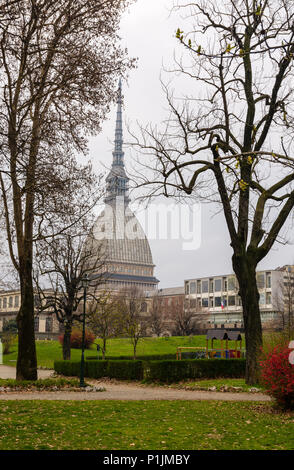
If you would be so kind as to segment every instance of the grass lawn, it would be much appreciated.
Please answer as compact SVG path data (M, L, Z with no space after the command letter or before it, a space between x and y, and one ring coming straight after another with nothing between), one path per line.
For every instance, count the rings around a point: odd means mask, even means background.
M264 388L259 384L254 387L245 383L245 379L241 378L220 378L216 379L206 379L185 381L175 384L170 385L171 389L172 388L191 390L208 390L213 387L217 389L214 391L222 391L227 387L227 391L246 392L253 388L258 388L259 392L262 393L264 392ZM234 390L235 387L241 390Z
M191 337L144 338L139 341L137 349L137 355L160 354L174 354L176 359L176 351L178 346L182 346L205 347L206 343L206 336L195 336ZM62 349L59 341L36 341L38 365L40 367L52 369L54 360L62 360ZM110 339L107 343L107 355L112 356L128 355L132 356L133 352L129 338L116 338ZM17 357L17 343L11 347L11 353L3 356L4 363L8 365L15 365ZM85 351L85 357L97 355L96 345L92 345L92 349ZM81 355L81 350L71 349L72 359L80 359ZM215 341L215 348L220 347L220 342Z
M113 401L0 401L0 450L27 450L31 449L70 450L200 450L294 450L294 412L285 414L275 411L271 404L229 402L147 401L135 402Z

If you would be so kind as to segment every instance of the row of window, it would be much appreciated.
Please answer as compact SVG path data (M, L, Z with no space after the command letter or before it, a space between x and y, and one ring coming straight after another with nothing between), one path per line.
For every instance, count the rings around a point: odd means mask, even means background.
M6 297L0 298L0 309L13 308L17 308L19 307L19 303L20 297L18 296L9 296L11 297Z
M146 275L151 275L153 274L152 269L148 268L142 268L130 266L119 266L114 265L105 267L105 271L115 272L123 274Z
M238 289L237 278L233 276L231 277L226 277L214 279L213 278L209 279L192 281L185 283L185 291L186 295L193 294L213 293L218 292L223 292L234 291ZM271 273L257 273L257 284L259 289L267 288L271 288Z
M107 280L107 284L115 285L121 288L126 287L136 286L142 288L154 288L154 284L142 283L138 282L118 281Z
M48 317L46 318L45 327L45 331L46 333L50 333L53 332L53 319L52 317ZM34 322L34 326L35 332L39 332L40 321L39 317L35 317Z
M189 304L186 306L192 309L201 308L201 307L206 308L234 306L242 306L241 299L239 296L217 296L219 297L202 298L194 299L190 299ZM272 301L271 293L260 293L259 305L270 305Z

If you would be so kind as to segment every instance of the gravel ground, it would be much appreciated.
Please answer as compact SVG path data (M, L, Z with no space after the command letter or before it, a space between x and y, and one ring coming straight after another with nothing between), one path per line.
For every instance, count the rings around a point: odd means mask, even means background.
M0 378L3 379L15 379L16 377L16 367L4 365L0 365ZM54 371L52 370L38 370L38 378L41 379L47 378L53 375Z
M259 393L235 393L227 392L197 391L173 389L166 387L149 386L137 383L122 382L104 379L98 380L86 379L87 383L98 389L105 389L105 391L76 391L60 391L42 392L38 391L34 392L12 392L12 391L0 393L0 400L211 400L234 401L271 401L269 396ZM0 366L0 378L15 378L15 368L4 366ZM45 378L53 375L53 370L41 370L37 372L39 378Z

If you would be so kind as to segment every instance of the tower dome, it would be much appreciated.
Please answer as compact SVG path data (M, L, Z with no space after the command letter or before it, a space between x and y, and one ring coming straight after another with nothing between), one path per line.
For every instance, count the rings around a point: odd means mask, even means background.
M125 171L123 145L122 112L122 87L120 79L117 107L117 112L115 136L115 147L113 153L113 160L110 172L106 179L106 193L104 210L97 219L92 230L92 243L101 247L105 260L102 268L105 280L105 288L112 290L119 290L128 287L136 286L146 291L155 289L159 281L154 276L154 265L148 240L137 218L129 206L129 180Z

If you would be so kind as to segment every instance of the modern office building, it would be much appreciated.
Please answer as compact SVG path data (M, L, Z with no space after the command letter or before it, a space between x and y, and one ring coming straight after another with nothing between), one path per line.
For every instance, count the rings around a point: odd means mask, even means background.
M243 328L242 302L238 292L238 283L235 274L221 275L185 280L185 308L195 312L195 316L202 315L204 325L208 328ZM278 322L281 312L285 306L285 287L289 282L294 285L294 266L287 265L273 270L257 271L257 283L260 297L259 300L261 316L261 320L264 328L269 327Z

